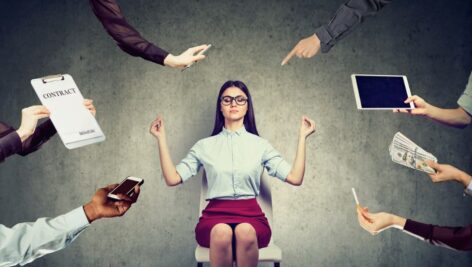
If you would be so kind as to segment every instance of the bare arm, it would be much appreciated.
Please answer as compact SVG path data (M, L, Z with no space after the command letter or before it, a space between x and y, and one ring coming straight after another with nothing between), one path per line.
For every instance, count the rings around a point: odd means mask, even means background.
M302 119L298 144L295 159L292 165L292 169L286 179L286 182L293 185L298 186L302 184L305 170L306 152L306 138L315 131L315 122L307 117L303 116Z
M440 123L453 127L464 128L471 123L471 117L465 110L460 107L453 109L443 109L432 106L431 105L431 109L427 115L431 119Z
M169 149L167 143L165 132L164 122L160 116L155 120L151 123L150 133L155 136L158 142L159 157L163 175L165 179L166 184L169 186L174 186L182 183L182 179L176 170L176 168L172 160Z
M418 115L427 117L437 122L450 126L460 128L464 128L471 123L472 118L470 114L465 111L461 106L455 109L445 109L439 108L428 103L422 98L415 95L408 98L404 103L414 103L416 108L411 110L402 109L394 110L396 112L407 113L413 115Z

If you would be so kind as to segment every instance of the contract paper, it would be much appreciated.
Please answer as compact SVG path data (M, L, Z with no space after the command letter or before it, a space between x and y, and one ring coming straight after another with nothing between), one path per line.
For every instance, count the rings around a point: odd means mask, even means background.
M65 146L69 149L76 148L103 141L105 140L105 136L95 118L84 105L84 99L73 79L69 74L59 75L45 77L31 80L31 83L42 104L50 111L50 118Z

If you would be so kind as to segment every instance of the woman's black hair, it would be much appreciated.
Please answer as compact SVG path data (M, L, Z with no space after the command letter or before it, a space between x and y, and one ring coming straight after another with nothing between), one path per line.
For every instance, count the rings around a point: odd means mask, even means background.
M211 135L212 136L216 135L221 132L225 124L225 120L223 115L220 109L220 100L223 94L226 89L232 87L236 87L242 90L246 94L247 98L247 104L248 106L246 114L244 117L244 125L247 131L255 135L259 135L257 130L255 118L253 105L251 96L247 87L243 82L235 80L236 81L230 80L225 82L220 89L217 99L216 104L216 113L214 127L213 131Z

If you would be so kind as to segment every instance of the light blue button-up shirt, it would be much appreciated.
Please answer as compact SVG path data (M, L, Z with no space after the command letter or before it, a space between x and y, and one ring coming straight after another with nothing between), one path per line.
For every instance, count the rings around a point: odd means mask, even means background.
M68 213L54 218L42 218L33 223L20 223L10 228L0 224L0 267L13 266L18 264L23 265L27 264L40 257L64 248L77 238L78 236L89 224L83 208L80 207Z
M273 176L285 181L291 169L291 167L272 146L268 141L258 136L248 132L243 127L234 132L229 131L225 128L218 134L198 141L191 149L187 155L175 168L184 182L196 174L202 166L205 170L208 183L208 192L207 199L236 199L255 198L259 193L260 183L260 179L264 166L267 170L269 175Z
M468 84L467 84L465 89L463 93L459 99L458 100L458 104L470 115L472 115L472 71L469 76Z

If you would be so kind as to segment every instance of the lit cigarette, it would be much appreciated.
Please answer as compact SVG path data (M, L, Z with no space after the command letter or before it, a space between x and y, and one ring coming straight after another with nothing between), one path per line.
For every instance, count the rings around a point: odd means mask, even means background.
M351 188L352 190L353 195L357 206L360 206L356 192L354 188Z

